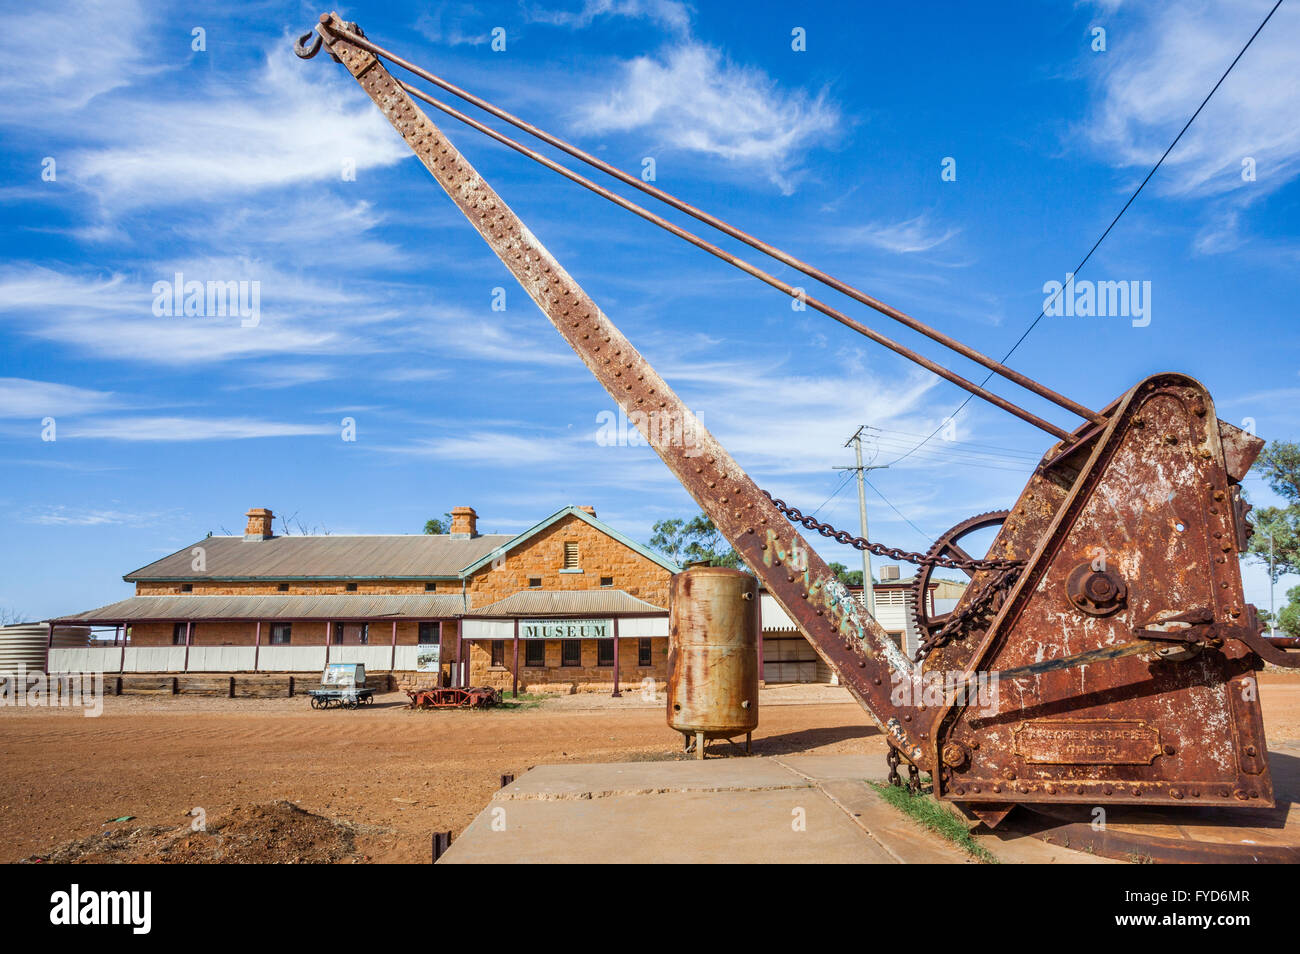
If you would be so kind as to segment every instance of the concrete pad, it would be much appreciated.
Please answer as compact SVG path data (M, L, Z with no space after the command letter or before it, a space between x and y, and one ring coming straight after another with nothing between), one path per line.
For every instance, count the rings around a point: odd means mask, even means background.
M1091 852L1075 850L1046 842L1029 834L998 829L991 832L982 830L973 833L974 840L1005 864L1121 864L1125 862L1101 856Z
M883 800L869 784L857 780L833 779L819 783L819 789L889 855L893 862L905 864L977 864L974 858L948 841L927 831L912 819Z
M839 754L808 754L779 756L772 759L808 779L818 781L828 779L852 779L884 782L887 777L888 768L885 759L877 754L860 754L843 753Z
M878 757L858 754L809 754L778 757L652 762L547 765L534 768L498 792L440 860L447 863L833 863L976 864L965 851L929 831L884 800L870 783L884 780L884 767ZM1105 859L1014 832L1001 830L975 837L993 856L1006 863L1100 863Z
M442 858L448 863L621 863L971 863L969 855L921 828L880 798L865 779L879 759L860 755L813 755L776 758L746 758L672 762L608 763L538 766L499 791Z
M808 788L812 783L772 759L739 758L677 761L618 763L587 763L537 766L495 794L497 799L537 799L546 800L599 798L620 795L645 795L675 792L720 792L724 791Z
M888 863L896 861L818 791L810 787L784 790L699 792L562 800L494 799L444 855L439 863L822 863ZM803 830L796 830L796 817L801 818Z

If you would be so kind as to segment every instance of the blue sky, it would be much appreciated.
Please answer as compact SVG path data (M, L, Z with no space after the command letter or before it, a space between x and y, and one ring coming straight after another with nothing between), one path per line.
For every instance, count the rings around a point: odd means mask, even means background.
M275 2L207 5L54 3L6 15L0 88L3 242L0 258L0 497L10 524L0 555L0 607L29 619L85 609L127 595L120 575L213 531L241 531L243 511L261 505L335 533L410 533L454 505L474 505L484 532L520 531L565 504L593 504L602 518L643 542L655 520L693 512L691 501L647 448L598 443L598 416L613 405L339 65L293 58L290 39L310 27L322 8ZM354 4L338 10L379 42L635 173L652 157L658 184L989 353L1003 354L1040 310L1045 282L1066 278L1262 18L1270 3L756 4L542 1L536 3ZM1080 277L1151 283L1151 323L1138 328L1126 317L1045 317L1009 363L1094 408L1153 371L1184 370L1209 385L1220 416L1269 438L1297 439L1296 271L1300 261L1300 87L1294 81L1300 7L1286 3ZM856 527L856 495L833 467L852 462L844 442L860 423L877 427L867 454L887 464L954 412L964 393L606 203L447 120L452 139L765 488L825 518ZM913 549L969 514L1010 505L1050 437L975 401L956 420L956 434L873 476L872 537ZM260 283L259 320L155 315L153 286L181 272L187 280ZM937 358L939 348L851 302L847 311ZM1008 386L998 390L1068 427L1070 416ZM1248 598L1267 607L1266 577L1248 567ZM1254 501L1273 502L1261 481L1248 481ZM852 553L827 545L822 554L853 565ZM945 156L956 160L956 181L940 178ZM792 29L806 30L806 51L791 49ZM504 52L488 42L495 27L505 29Z

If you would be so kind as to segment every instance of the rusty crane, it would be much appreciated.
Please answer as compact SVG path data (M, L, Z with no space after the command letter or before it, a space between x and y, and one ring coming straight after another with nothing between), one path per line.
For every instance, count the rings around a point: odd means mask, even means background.
M1264 442L1217 418L1212 397L1201 383L1181 373L1154 374L1096 412L773 246L603 161L373 43L358 26L327 13L295 49L305 59L324 49L348 70L543 312L883 731L890 745L891 774L930 772L935 792L996 826L1015 805L1272 806L1274 797L1255 676L1265 663L1296 668L1300 658L1263 637L1254 607L1245 602L1239 559L1252 532L1239 486ZM926 554L907 554L838 531L763 492L424 112L417 99L747 273L1047 433L1054 439L1011 509L973 518L947 532ZM1059 427L720 247L562 165L393 75L396 66L903 325L1080 418L1073 430ZM920 567L919 588L936 567L963 570L971 581L953 612L933 619L917 599L922 646L911 661L838 582L798 528ZM997 528L988 553L974 557L961 546L969 533ZM993 682L996 693L967 691Z

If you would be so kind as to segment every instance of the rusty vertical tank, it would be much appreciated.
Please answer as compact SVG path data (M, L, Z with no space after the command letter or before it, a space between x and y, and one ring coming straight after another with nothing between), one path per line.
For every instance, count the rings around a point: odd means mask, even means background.
M748 573L733 569L700 566L676 574L671 582L667 704L667 719L669 727L683 733L688 752L693 744L697 758L703 758L706 741L745 735L748 752L751 733L758 723L758 642L761 625L757 578Z

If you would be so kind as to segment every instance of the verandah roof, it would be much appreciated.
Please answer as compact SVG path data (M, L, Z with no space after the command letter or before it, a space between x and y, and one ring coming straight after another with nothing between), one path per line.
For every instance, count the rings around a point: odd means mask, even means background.
M56 618L60 622L95 622L109 624L120 622L229 619L234 620L280 619L294 620L401 619L431 619L455 617L464 612L465 604L459 594L375 595L358 594L293 595L180 595L136 596L70 616Z
M536 589L522 590L495 602L466 612L466 616L496 618L563 616L591 616L596 617L628 615L667 614L666 609L635 597L620 589L603 588L586 590L550 590Z

